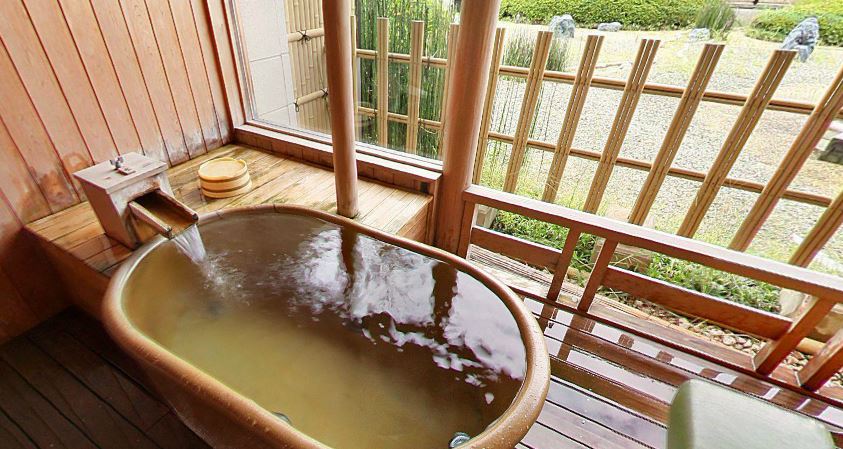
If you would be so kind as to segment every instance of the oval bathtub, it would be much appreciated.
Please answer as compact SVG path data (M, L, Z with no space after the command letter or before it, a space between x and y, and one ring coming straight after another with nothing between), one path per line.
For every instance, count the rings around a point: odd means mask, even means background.
M210 214L200 220L201 241L181 236L175 242L158 237L140 249L114 274L104 302L104 320L109 333L143 368L147 376L187 425L213 446L221 448L380 448L447 449L454 439L469 439L461 448L512 448L526 433L539 414L549 383L549 360L540 328L522 302L505 285L449 253L372 229L343 218L303 208L286 206L262 206Z

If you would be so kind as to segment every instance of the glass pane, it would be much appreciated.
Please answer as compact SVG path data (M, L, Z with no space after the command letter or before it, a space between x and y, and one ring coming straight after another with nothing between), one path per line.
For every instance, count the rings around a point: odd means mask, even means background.
M359 141L393 150L435 159L440 159L441 122L450 24L456 21L458 9L451 0L356 0L353 5L354 41L358 50L354 63L356 101L359 106L356 122ZM320 0L234 0L239 29L241 58L247 78L245 88L253 120L271 125L324 134L330 133L322 12ZM379 50L378 19L387 18L389 60L384 81L380 80L377 55ZM386 127L379 119L379 82L386 82ZM413 53L413 26L423 28L421 43ZM410 117L418 117L418 126L410 126Z

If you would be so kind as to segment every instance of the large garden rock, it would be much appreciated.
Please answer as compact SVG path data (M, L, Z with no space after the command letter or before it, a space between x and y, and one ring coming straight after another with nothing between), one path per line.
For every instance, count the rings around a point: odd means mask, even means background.
M832 138L826 147L824 151L820 154L819 159L823 161L830 162L843 165L843 133L841 133Z
M611 32L617 32L621 30L622 26L621 22L612 22L608 23L602 23L598 24L597 29L598 31Z
M691 42L707 41L711 39L711 33L710 29L706 28L695 28L690 31L688 37Z
M561 16L554 16L549 23L548 29L554 33L554 37L570 38L574 37L576 25L573 18L569 13Z
M803 21L793 29L783 41L782 49L791 50L797 50L799 60L804 63L813 51L816 45L820 35L820 29L818 21L816 17L809 17Z

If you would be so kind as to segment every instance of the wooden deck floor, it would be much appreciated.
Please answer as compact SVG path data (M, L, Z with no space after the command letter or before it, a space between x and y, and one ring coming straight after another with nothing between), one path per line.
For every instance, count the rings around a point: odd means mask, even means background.
M552 379L548 396L539 419L518 447L537 449L664 449L665 445L668 405L678 385L689 379L700 378L711 380L816 418L834 430L843 425L843 410L728 370L695 357L529 299L527 303L544 330L551 357ZM147 385L135 364L112 343L99 324L76 309L71 309L0 348L0 448L202 448L207 446L187 429Z

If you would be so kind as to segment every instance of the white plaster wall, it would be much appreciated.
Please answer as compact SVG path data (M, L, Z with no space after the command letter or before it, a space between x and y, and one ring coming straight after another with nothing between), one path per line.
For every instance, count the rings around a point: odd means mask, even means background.
M297 121L294 103L295 97L293 86L292 70L288 44L284 0L238 0L237 4L249 66L253 91L256 118L278 125L297 126Z

